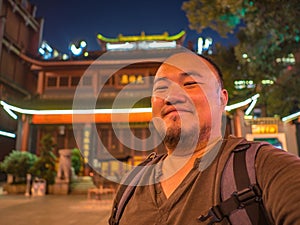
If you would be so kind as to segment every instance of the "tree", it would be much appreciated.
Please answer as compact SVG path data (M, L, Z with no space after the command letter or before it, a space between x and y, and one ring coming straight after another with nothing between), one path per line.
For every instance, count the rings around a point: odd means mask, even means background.
M55 168L56 162L56 157L54 153L53 152L55 145L52 138L50 134L46 134L41 140L40 155L37 160L34 164L30 171L36 177L45 179L47 182L47 184L53 184L55 180L56 174L56 166Z
M234 48L232 47L227 48L219 44L216 44L215 48L215 52L216 54L208 56L209 57L213 59L220 68L222 72L223 75L224 85L228 91L229 95L229 104L235 103L244 100L250 96L255 94L253 89L246 89L238 90L235 88L234 81L237 80L243 80L247 79L246 71L245 71L236 58L234 52Z
M257 1L253 0L190 0L183 3L182 7L186 14L190 24L190 28L200 32L205 28L209 27L217 31L220 35L225 36L229 33L236 32L239 42L234 48L234 54L240 65L246 73L248 79L252 79L257 85L257 91L271 91L271 87L261 88L261 81L267 79L273 80L275 85L280 84L277 80L287 68L292 65L297 68L292 61L283 63L283 59L292 53L294 54L300 51L300 24L296 21L300 14L300 5L298 0L291 0L287 1L279 0L261 0ZM284 90L285 95L293 92L286 92L291 88ZM279 87L274 86L275 89L280 90ZM269 110L269 114L275 114ZM264 99L273 101L269 98ZM299 73L298 69L295 73ZM288 111L292 111L291 107ZM299 82L299 79L294 81Z

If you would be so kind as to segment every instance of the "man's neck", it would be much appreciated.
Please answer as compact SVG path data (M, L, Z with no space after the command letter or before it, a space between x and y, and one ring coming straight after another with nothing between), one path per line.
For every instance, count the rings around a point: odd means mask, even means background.
M180 149L182 148L168 149L167 147L167 152L168 156L177 157L181 157L185 158L192 157L200 158L208 152L216 143L222 139L222 137L221 135L214 138L210 138L208 141L207 139L199 141L197 145L194 147L195 146L191 146L191 148L195 147L192 150L185 148Z
M162 175L160 183L161 183L162 187L167 198L172 194L191 170L194 166L196 159L202 157L212 149L222 138L220 137L215 139L207 144L203 145L191 154L189 155L185 154L169 154L164 160L162 164Z

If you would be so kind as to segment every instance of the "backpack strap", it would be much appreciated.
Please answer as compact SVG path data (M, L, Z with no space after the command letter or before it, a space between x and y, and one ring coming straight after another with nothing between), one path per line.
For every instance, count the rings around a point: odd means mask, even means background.
M154 152L152 152L145 160L136 167L125 177L124 182L125 185L120 185L119 190L118 188L117 194L114 201L112 213L110 218L109 219L109 224L112 225L118 225L122 215L126 206L126 205L133 194L135 190L136 186L144 173L147 167L147 165L152 164L154 159L160 158L164 155L159 156Z
M222 202L218 205L214 206L208 211L207 215L202 215L197 219L200 221L208 221L208 224L213 224L222 221L224 217L228 217L232 225L238 224L249 225L270 224L265 212L262 202L262 195L261 190L256 181L255 164L255 158L257 153L261 146L266 145L270 145L269 143L261 142L251 142L243 141L242 144L237 145L231 153L222 173L221 184L221 196Z

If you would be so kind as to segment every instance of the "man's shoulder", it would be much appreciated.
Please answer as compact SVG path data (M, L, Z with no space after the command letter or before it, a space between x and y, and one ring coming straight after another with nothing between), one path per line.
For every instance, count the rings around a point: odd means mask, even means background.
M226 139L227 143L228 141L227 147L231 147L231 149L237 148L241 146L248 146L248 147L252 146L256 146L260 148L269 149L276 149L276 147L269 143L264 141L259 141L247 140L246 138L242 137L238 137L233 135L229 135ZM245 147L244 149L246 149ZM232 148L233 147L235 148Z
M233 135L229 135L228 137L224 138L223 145L223 153L228 152L230 153L234 148L235 150L235 147L242 143L246 141L246 139L242 137L238 137Z

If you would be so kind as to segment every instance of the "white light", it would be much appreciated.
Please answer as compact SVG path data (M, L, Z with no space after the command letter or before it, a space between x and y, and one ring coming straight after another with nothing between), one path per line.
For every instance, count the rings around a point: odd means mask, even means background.
M8 107L5 106L3 107L6 112L14 119L16 120L18 117L15 113L8 108Z
M112 114L133 113L137 113L152 112L151 108L133 108L113 109L92 109L72 110L38 110L24 109L10 105L3 101L0 101L0 103L3 107L8 109L22 114L35 115L51 115L72 114Z
M94 109L72 110L36 110L24 109L10 105L4 102L5 101L0 101L1 105L5 108L9 110L10 110L24 114L37 115L48 115L69 114L108 114L131 113L135 113L152 112L152 108L135 108L113 109ZM248 104L253 100L256 100L259 96L259 94L257 94L244 101L228 106L224 108L228 111L244 106Z
M175 48L176 46L176 42L174 41L170 42L152 42L148 44L149 48Z
M151 107L145 108L133 108L111 109L86 109L78 110L80 109L75 110L69 109L71 110L40 110L24 109L11 105L10 105L3 101L0 101L0 104L5 108L9 110L23 114L34 115L54 115L75 114L113 114L144 113L149 113L153 112ZM237 108L244 106L248 104L259 97L259 94L257 94L244 101L231 105L225 107L225 111L230 111Z
M46 48L48 52L52 52L53 50L46 42L45 47Z
M75 55L77 56L81 54L82 52L82 48L78 48L74 45L76 44L72 44L70 48L71 52Z
M272 80L262 80L261 83L265 85L269 84L273 84L275 82Z
M251 101L255 100L256 99L261 95L257 94L253 96L252 97L245 100L241 102L233 104L234 105L226 106L225 109L226 111L230 111L234 109L239 108L248 104L252 102Z
M254 99L251 103L249 107L247 109L245 113L245 115L249 115L253 109L256 104L257 100L258 99Z
M248 58L248 56L245 52L242 56L244 59Z
M39 48L39 50L38 50L41 55L44 55L45 54L45 50L43 48Z
M85 41L81 41L80 43L80 47L83 48L84 48L88 45L87 44Z
M212 43L212 39L211 38L207 38L207 40L206 38L204 44L203 49L206 49L207 50Z
M202 54L203 46L203 40L201 36L199 39L198 37L198 52L197 50L198 54Z
M125 50L132 49L136 48L136 44L135 43L131 43L128 42L121 44L115 44L107 43L106 46L107 50Z
M69 56L67 54L63 54L62 57L63 60L65 60L69 59Z
M288 116L282 118L283 123L284 122L287 122L295 119L300 116L300 110L299 112L292 114Z
M0 130L0 135L12 138L15 138L17 136L13 133L2 131Z

